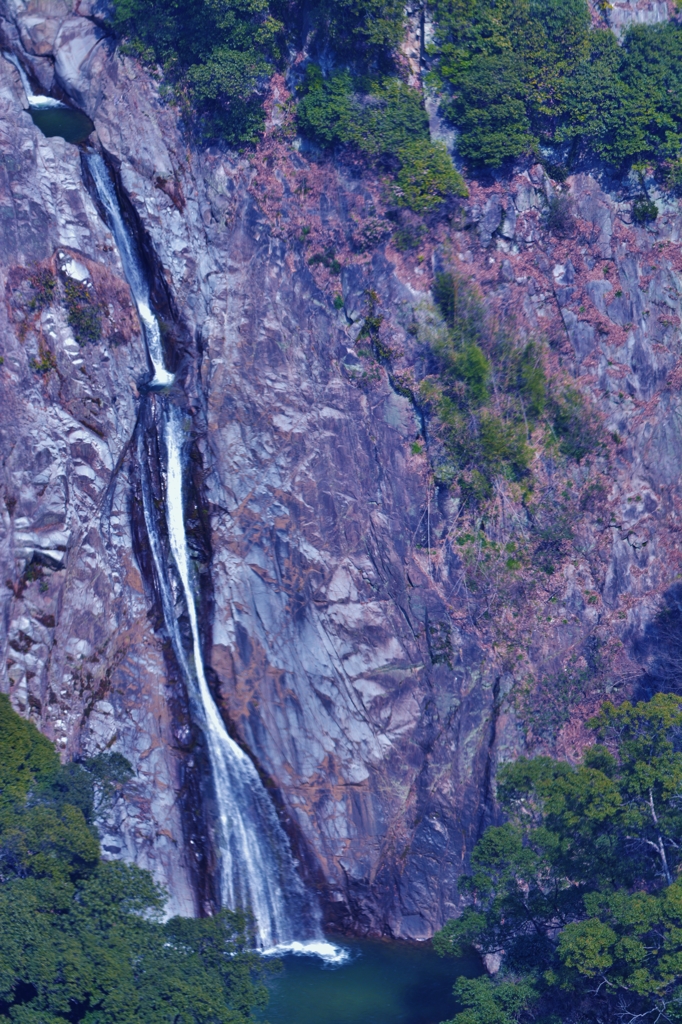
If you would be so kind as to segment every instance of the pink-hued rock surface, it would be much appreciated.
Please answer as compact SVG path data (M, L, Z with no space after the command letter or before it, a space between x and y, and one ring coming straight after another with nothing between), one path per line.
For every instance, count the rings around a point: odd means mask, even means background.
M431 222L419 248L401 252L394 245L381 179L349 158L327 159L294 139L284 78L271 82L266 137L247 155L192 150L149 74L116 50L87 3L12 1L4 13L4 39L45 88L71 96L91 117L143 229L176 323L177 366L193 419L195 552L204 582L202 625L211 684L232 733L250 753L271 790L309 886L317 887L328 924L349 931L423 940L457 910L456 881L482 828L494 818L494 774L497 763L526 749L554 749L573 758L587 741L583 723L594 704L588 694L549 742L518 711L523 688L600 653L607 685L631 689L644 670L636 647L679 580L682 448L680 332L681 212L648 182L661 214L649 228L633 225L631 195L595 171L575 174L559 187L538 164L520 164L513 175L469 182L470 199ZM101 826L104 854L136 860L169 888L171 912L194 913L211 907L211 800L205 795L203 754L163 629L139 528L139 493L132 440L145 361L140 329L113 240L83 184L79 150L33 126L16 68L0 59L0 318L2 658L0 685L68 757L118 749L137 773ZM434 272L453 267L479 284L492 318L512 320L520 335L545 340L548 373L579 388L601 416L606 443L599 457L562 471L561 487L571 487L573 537L545 581L490 596L492 616L467 589L459 536L465 519L456 490L437 486L426 454L413 447L424 427L408 395L422 371ZM103 336L97 344L77 345L61 302L31 310L31 275L49 267L63 285L75 263L84 268L103 311ZM369 360L356 343L373 302L391 364ZM614 3L608 19L657 20L666 3ZM518 494L500 487L492 532L504 542L504 516L521 515ZM546 229L547 204L563 195L572 213L560 237ZM536 474L549 494L552 460L536 449ZM342 271L308 260L332 249ZM33 369L47 355L51 370Z

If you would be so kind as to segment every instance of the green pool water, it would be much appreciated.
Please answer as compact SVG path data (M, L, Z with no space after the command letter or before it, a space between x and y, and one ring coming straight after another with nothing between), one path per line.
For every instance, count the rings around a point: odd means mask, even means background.
M452 991L455 980L461 975L474 976L482 973L478 959L458 960L437 957L429 944L413 944L364 940L343 940L341 944L350 951L350 961L338 966L327 965L315 957L288 955L282 958L283 970L269 981L270 1001L262 1019L272 1024L435 1024L452 1018L458 1010Z
M81 111L68 108L30 108L29 111L34 123L43 133L48 138L58 136L64 138L68 143L78 144L84 142L94 130L95 126L89 117Z

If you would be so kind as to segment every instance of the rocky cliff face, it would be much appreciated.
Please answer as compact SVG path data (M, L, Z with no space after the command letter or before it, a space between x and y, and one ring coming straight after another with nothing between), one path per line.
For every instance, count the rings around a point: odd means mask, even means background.
M273 795L309 886L317 887L329 925L358 932L424 939L457 909L456 880L479 833L494 813L492 782L496 763L534 743L554 743L569 756L585 741L581 728L590 694L549 740L515 711L527 679L557 678L566 664L593 667L599 650L605 686L631 684L642 672L635 648L679 576L678 526L681 509L680 214L666 203L653 229L632 225L632 196L585 172L558 189L539 166L520 166L511 178L474 182L464 208L431 224L418 250L396 250L377 179L350 161L327 161L292 141L284 80L272 82L267 137L249 156L189 149L173 110L160 103L154 82L135 62L118 54L86 0L73 9L61 0L28 0L4 11L3 37L45 89L70 98L94 119L99 144L117 170L168 312L167 338L194 423L189 526L201 580L205 657L215 694L233 734L251 755ZM148 866L170 890L172 912L196 913L212 906L211 802L203 753L163 628L139 521L139 486L132 440L146 365L139 326L113 241L86 189L77 148L42 135L30 120L16 69L0 60L2 311L2 686L68 757L116 748L132 761L136 774L102 827L104 851ZM550 339L550 370L574 381L600 410L608 443L598 459L570 470L575 529L545 585L498 604L491 620L470 593L458 535L462 513L455 491L436 485L427 456L412 446L425 427L408 394L424 366L423 322L434 268L453 265L478 281L495 316L514 316L518 332ZM103 325L100 340L79 345L68 301L70 283L85 280ZM546 207L561 192L571 207L560 233L547 230ZM392 356L377 363L362 346L369 323ZM57 284L45 295L46 270Z
M596 18L605 20L608 25L620 38L632 24L661 24L676 14L676 4L670 0L615 0L614 3L604 4L594 3L592 7Z

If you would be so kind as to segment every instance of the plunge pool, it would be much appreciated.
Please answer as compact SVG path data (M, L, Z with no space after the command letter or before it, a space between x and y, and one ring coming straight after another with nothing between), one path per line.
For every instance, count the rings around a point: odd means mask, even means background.
M452 992L456 979L461 976L473 977L482 974L479 958L460 959L442 958L435 953L430 943L416 944L375 940L345 939L338 943L350 952L349 960L339 965L328 964L313 956L287 955L280 958L284 969L267 980L271 998L261 1018L269 1024L437 1024L451 1019L459 1010Z

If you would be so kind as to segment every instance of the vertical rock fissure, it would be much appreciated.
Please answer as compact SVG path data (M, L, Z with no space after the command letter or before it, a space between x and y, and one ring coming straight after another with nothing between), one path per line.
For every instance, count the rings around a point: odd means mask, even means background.
M154 311L149 281L138 242L125 220L110 171L101 153L85 152L86 181L116 241L125 274L138 310L148 354L150 379L144 390L135 454L140 472L143 517L164 623L187 690L192 716L206 738L216 802L218 856L220 864L220 899L223 907L247 909L253 916L256 943L262 950L289 947L335 957L338 951L322 941L320 915L314 900L304 889L286 835L252 761L228 733L209 688L203 662L193 575L185 525L184 472L191 420L183 408L184 397L166 363L159 323ZM145 432L153 431L157 443L151 446L161 463L157 469L165 491L162 512L157 508L149 465L150 446L145 444ZM190 626L185 632L181 627L179 608Z

